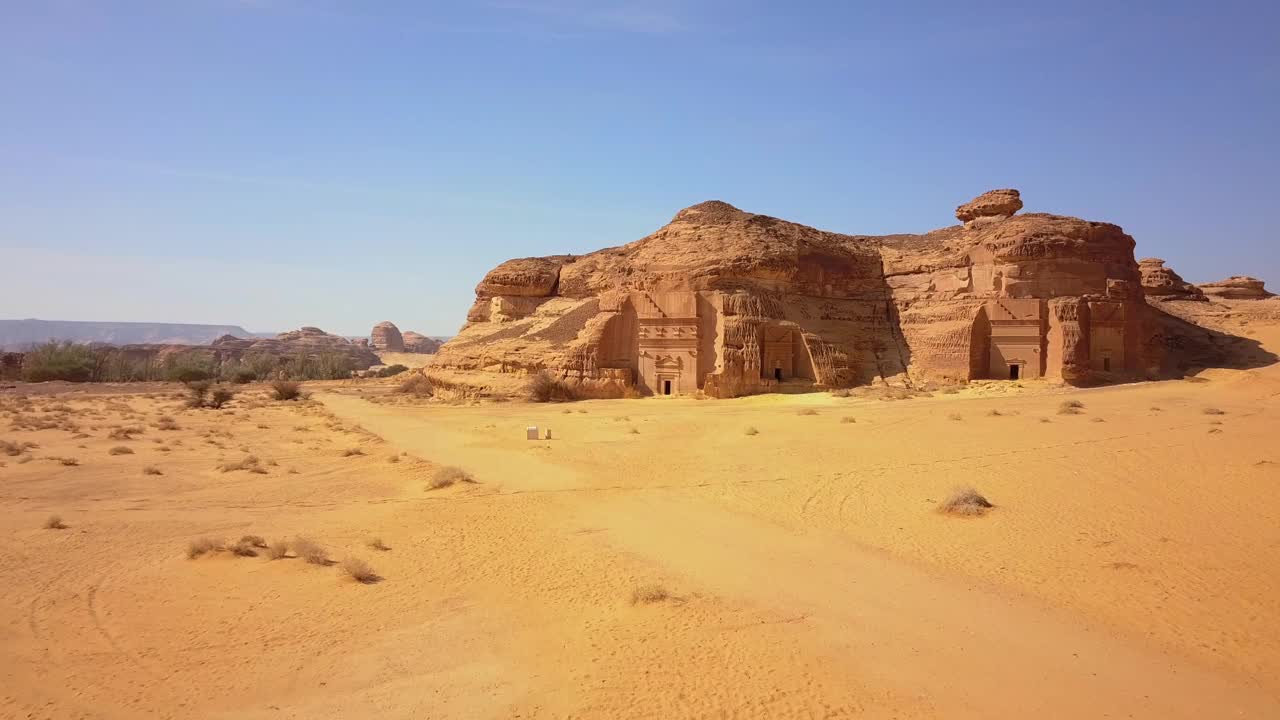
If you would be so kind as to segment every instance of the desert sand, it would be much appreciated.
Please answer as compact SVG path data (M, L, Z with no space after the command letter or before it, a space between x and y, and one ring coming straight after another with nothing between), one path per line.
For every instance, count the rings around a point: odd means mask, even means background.
M1280 710L1280 365L1244 370L1207 370L1190 379L1078 389L1038 381L975 383L953 392L894 399L892 393L765 395L729 400L682 398L451 406L396 398L394 379L309 383L310 401L269 401L264 386L248 386L223 410L184 409L179 385L22 385L0 392L1 437L21 450L0 460L0 717L31 718L564 718L1086 718L1272 718ZM188 543L208 536L232 543L247 534L273 541L307 537L324 547L333 565L217 551L189 560ZM975 487L996 506L980 518L943 516L936 504L962 484ZM477 481L431 490L429 480L440 466L461 466ZM365 585L343 573L341 561L366 560L379 578ZM1255 325L1248 332L1271 352L1280 349L1280 330ZM526 425L552 430L552 440L526 441ZM1084 404L1077 414L1059 414L1068 399Z

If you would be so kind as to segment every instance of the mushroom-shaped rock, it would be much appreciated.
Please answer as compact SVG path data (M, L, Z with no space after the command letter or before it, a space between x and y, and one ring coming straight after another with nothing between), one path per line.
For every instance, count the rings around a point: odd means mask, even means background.
M1146 296L1158 299L1174 299L1205 300L1203 292L1194 285L1187 282L1176 273L1173 269L1166 266L1164 260L1157 258L1145 258L1139 261L1139 266L1143 291Z
M1273 296L1274 294L1266 290L1262 280L1247 276L1233 276L1224 280L1198 285L1199 289L1211 297L1223 299L1265 299Z
M403 338L398 328L392 323L388 321L383 321L374 326L371 332L371 345L377 350L387 352L404 352L405 346Z
M526 258L510 260L501 264L489 272L476 288L477 297L486 298L501 296L546 297L554 294L560 273L560 264L545 258Z
M438 341L413 331L407 331L403 333L403 339L405 351L410 353L429 354L435 353L438 349L441 343Z
M1019 191L1015 189L997 189L983 193L969 202L959 206L956 210L956 217L963 222L968 223L976 219L989 217L996 218L1006 218L1018 212L1023 206Z

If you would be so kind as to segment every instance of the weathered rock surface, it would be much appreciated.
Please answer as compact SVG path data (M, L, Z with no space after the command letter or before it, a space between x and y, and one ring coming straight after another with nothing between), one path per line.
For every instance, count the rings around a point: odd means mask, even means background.
M403 335L404 352L424 354L434 354L439 348L441 343L434 339L413 331L407 331Z
M1233 276L1224 280L1199 285L1198 288L1205 294L1213 298L1230 299L1264 299L1272 297L1273 293L1266 291L1262 280L1247 276Z
M405 344L401 333L397 326L387 320L375 325L371 332L370 343L375 350L388 352L405 352Z
M1194 285L1185 281L1173 269L1166 266L1164 260L1157 258L1143 258L1139 263L1143 291L1150 298L1161 300L1165 299L1202 301L1206 300L1203 292Z
M834 233L743 211L717 200L682 209L667 225L637 242L584 255L522 259L503 263L480 282L467 325L437 353L433 366L465 372L522 374L544 369L573 382L616 390L633 385L646 395L702 391L720 396L769 391L791 384L838 387L881 381L899 383L952 382L980 378L1053 378L1071 382L1154 375L1170 368L1178 339L1152 317L1158 312L1147 305L1133 239L1116 225L1042 213L1012 215L1022 206L1017 190L989 192L957 210L966 223L918 235L863 236Z
M998 189L986 192L967 203L960 205L956 210L956 217L961 221L967 223L980 218L1007 218L1019 211L1023 206L1019 191L1015 189Z

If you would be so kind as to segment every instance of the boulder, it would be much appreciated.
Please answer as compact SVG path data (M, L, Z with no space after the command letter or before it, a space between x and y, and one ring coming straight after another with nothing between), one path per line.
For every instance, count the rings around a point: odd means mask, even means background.
M1267 291L1262 280L1248 276L1233 276L1224 280L1201 284L1198 287L1204 294L1216 299L1237 300L1265 299L1272 297L1273 293Z
M997 189L983 193L969 202L957 207L955 215L961 222L968 223L980 218L989 218L1002 219L1012 216L1024 206L1017 189Z
M370 344L376 351L391 352L405 352L404 340L398 328L392 322L384 321L375 325L371 331Z

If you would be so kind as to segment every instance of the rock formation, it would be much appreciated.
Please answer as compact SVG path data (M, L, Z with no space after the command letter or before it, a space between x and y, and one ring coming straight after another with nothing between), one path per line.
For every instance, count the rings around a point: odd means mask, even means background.
M1013 215L1023 207L1019 191L1015 189L999 189L989 191L966 203L956 208L956 218L967 224L980 219L1004 219Z
M1157 258L1144 258L1138 262L1143 290L1147 297L1157 300L1183 300L1206 301L1204 293L1194 285L1185 281L1173 269L1166 266L1164 260Z
M1264 281L1248 276L1233 276L1224 280L1199 285L1198 288L1205 294L1213 298L1234 300L1243 299L1266 299L1275 295L1265 290Z
M413 331L408 331L403 334L403 339L405 351L410 353L429 354L435 353L442 344L438 341Z
M302 358L328 361L336 367L347 367L353 370L362 370L380 363L379 357L370 350L346 339L313 327L303 327L298 330L281 333L273 338L242 338L226 335L207 345L132 344L120 346L119 350L131 361L154 361L163 362L172 359L189 360L217 366L229 363L259 359L279 365Z
M405 352L405 346L403 338L398 328L392 323L388 321L383 321L374 326L371 332L370 342L375 350L387 352Z
M715 200L680 210L669 224L637 242L584 255L519 259L500 264L479 283L466 326L440 349L432 365L461 371L522 374L544 369L573 383L616 390L631 386L646 394L708 393L719 397L770 391L787 384L839 387L882 381L906 384L1048 377L1074 383L1158 374L1176 363L1169 353L1179 342L1145 302L1141 271L1133 256L1134 240L1116 225L1040 213L1013 215L1022 205L1017 190L989 192L956 210L965 223L919 235L859 236L838 234L743 211Z

